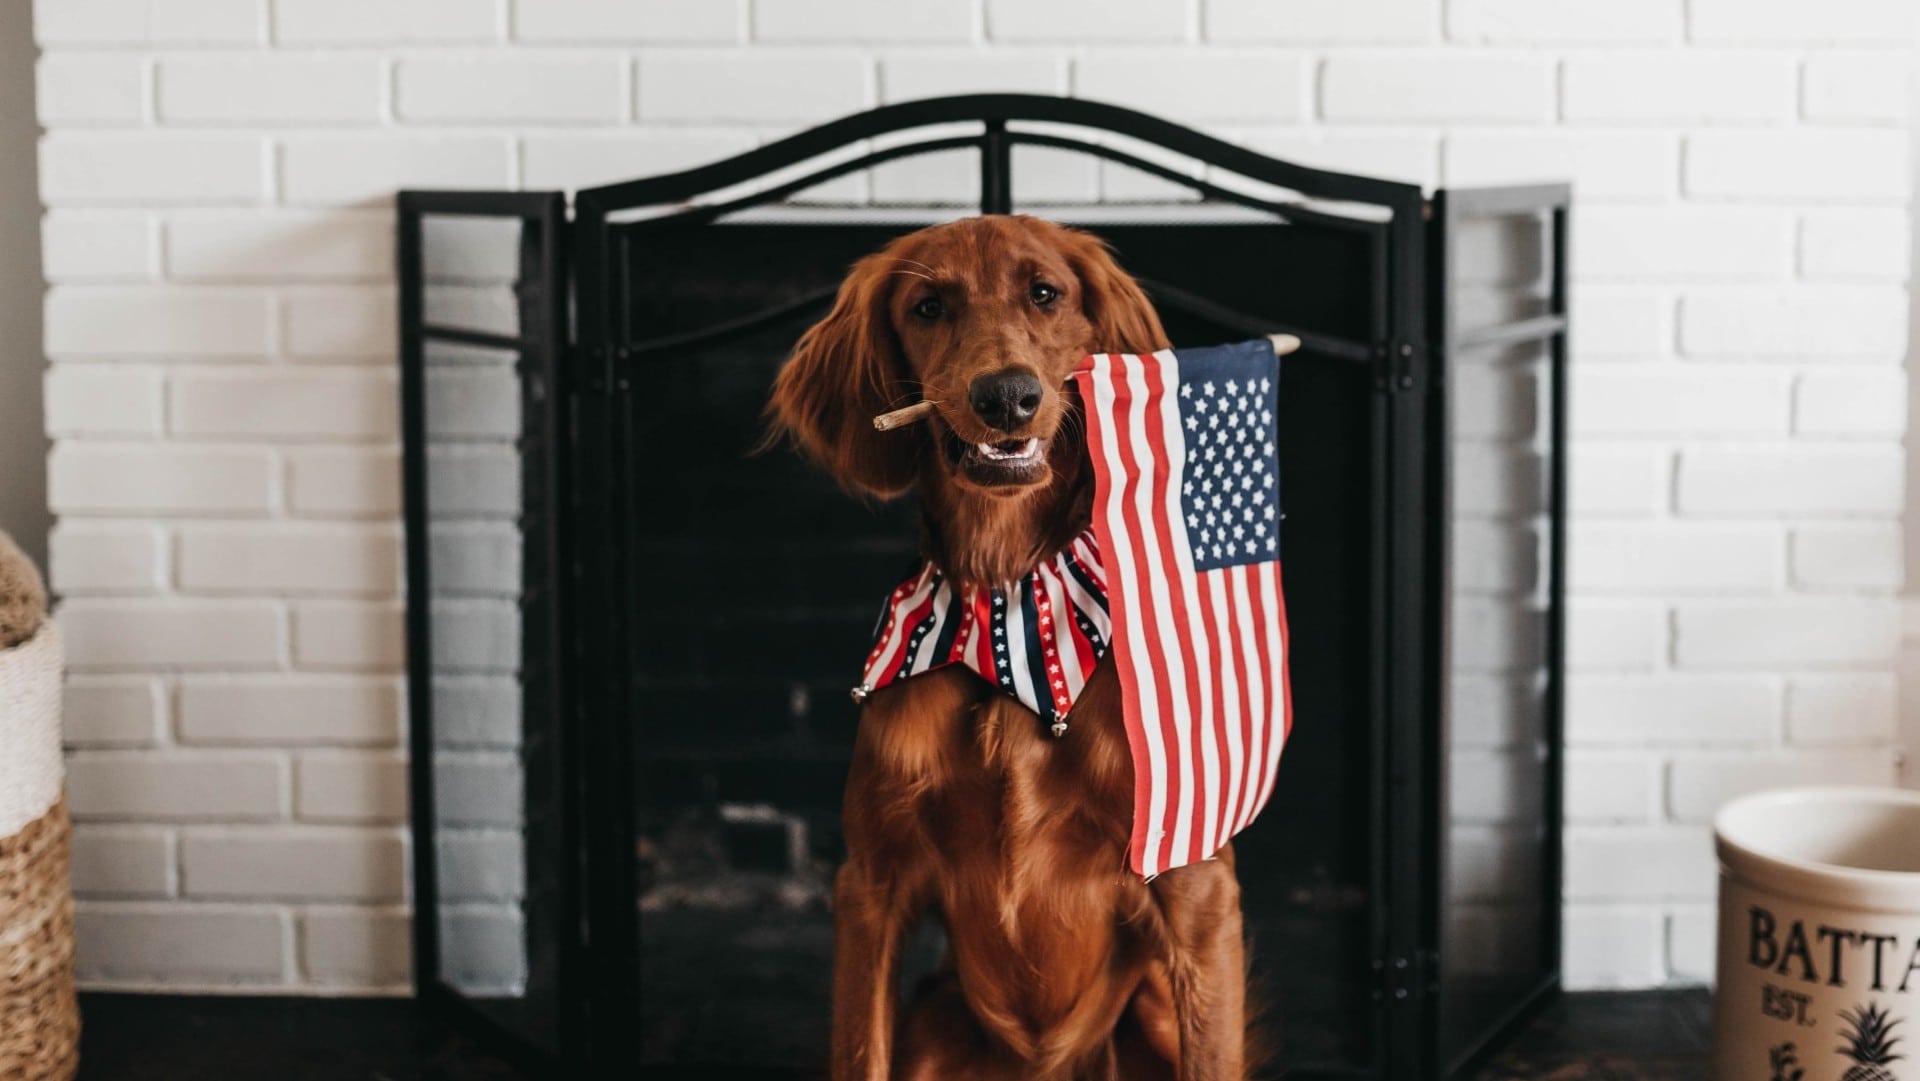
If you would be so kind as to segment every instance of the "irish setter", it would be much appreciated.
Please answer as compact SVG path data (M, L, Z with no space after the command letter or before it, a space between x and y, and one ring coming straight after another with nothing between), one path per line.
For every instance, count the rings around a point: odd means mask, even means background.
M1240 1081L1246 1073L1245 976L1238 888L1231 851L1143 882L1127 868L1134 779L1116 673L1103 662L1074 706L1070 735L1055 740L1039 716L961 666L944 667L874 691L862 711L843 808L848 861L836 878L832 1077L837 1081L964 1079ZM916 488L924 511L924 553L958 585L1004 583L1026 575L1089 527L1092 489L1077 398L1064 387L1077 360L1091 352L1149 352L1169 345L1150 301L1095 237L1028 216L983 216L937 226L900 238L852 267L828 316L805 333L774 385L769 411L773 426L850 490L885 499ZM900 1004L896 992L902 937L929 911L944 923L950 948L938 971ZM924 425L876 433L871 417L922 399L938 405Z

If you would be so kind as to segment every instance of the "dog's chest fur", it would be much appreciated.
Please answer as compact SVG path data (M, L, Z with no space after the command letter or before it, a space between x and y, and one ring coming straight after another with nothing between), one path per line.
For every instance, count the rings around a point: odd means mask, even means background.
M850 784L847 824L850 853L875 865L931 867L930 880L918 886L947 927L953 963L978 1017L1015 1045L1044 1033L1110 1025L1123 1004L1086 992L1130 983L1104 978L1117 970L1147 963L1158 919L1150 892L1125 863L1133 806L1133 774L1117 680L1103 665L1076 703L1067 735L1055 739L1035 714L961 668L944 669L907 680L875 695L862 718L856 770L872 769L868 782Z

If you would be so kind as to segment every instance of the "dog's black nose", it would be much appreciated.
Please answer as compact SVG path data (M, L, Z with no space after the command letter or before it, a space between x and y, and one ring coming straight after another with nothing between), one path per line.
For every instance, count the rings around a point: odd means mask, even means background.
M969 401L976 414L988 425L998 430L1012 432L1031 420L1039 408L1043 397L1043 386L1035 375L1024 369L1006 369L975 378L969 389Z

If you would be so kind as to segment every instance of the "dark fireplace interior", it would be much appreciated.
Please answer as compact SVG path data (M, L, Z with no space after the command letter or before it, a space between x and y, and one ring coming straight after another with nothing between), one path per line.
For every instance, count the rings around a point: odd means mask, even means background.
M857 713L849 697L882 597L917 562L915 508L853 500L782 448L762 452L760 413L772 376L853 261L898 234L967 212L1027 210L1094 230L1148 288L1176 345L1205 345L1287 330L1307 343L1284 363L1280 396L1294 728L1270 807L1236 843L1255 990L1279 1049L1274 1075L1412 1077L1452 1075L1554 988L1558 945L1558 747L1564 188L1449 194L1299 169L1125 111L1048 98L949 99L721 168L578 193L570 220L558 196L410 193L403 201L403 347L406 362L418 882L423 998L536 1061L713 1070L712 1076L815 1076L825 1062L833 939L830 883L842 854L840 801ZM975 121L976 134L933 147L979 181L974 207L848 205L836 190L735 189L848 140L935 122ZM1070 151L1051 127L1023 143L1023 118L1123 132L1212 165L1163 177L1157 198L1125 205L1031 205L1019 200L1022 154ZM938 961L941 931L931 921L916 932L902 984ZM826 181L906 158L829 165Z

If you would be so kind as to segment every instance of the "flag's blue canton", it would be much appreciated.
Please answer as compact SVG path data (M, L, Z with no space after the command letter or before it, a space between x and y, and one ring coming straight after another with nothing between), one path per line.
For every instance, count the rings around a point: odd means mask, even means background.
M1180 378L1179 407L1187 453L1181 489L1183 515L1197 572L1278 559L1281 516L1277 450L1278 363L1269 342L1259 340L1234 345L1177 352Z

